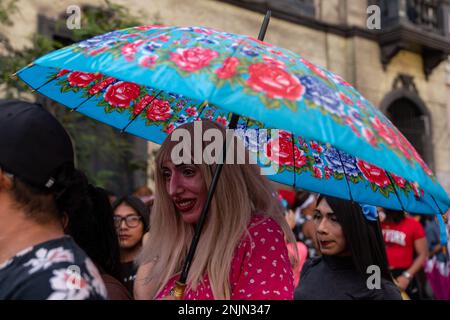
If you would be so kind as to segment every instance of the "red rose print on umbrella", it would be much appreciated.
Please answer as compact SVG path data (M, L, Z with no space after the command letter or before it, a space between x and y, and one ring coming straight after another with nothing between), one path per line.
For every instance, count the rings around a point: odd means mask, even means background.
M210 49L198 47L195 48L179 49L175 52L170 52L170 60L174 62L179 68L186 71L193 72L208 66L213 59L218 57L219 53Z
M102 74L88 73L75 71L75 72L70 73L68 77L67 78L71 87L84 87L88 86L91 82L100 78Z
M226 58L222 66L218 69L215 72L218 78L223 79L227 79L232 77L236 75L237 67L239 65L239 61L240 60L235 57L230 57Z
M384 170L378 167L368 163L362 160L358 160L357 165L363 174L364 176L368 181L373 183L380 187L385 187L389 185L390 181Z
M304 152L297 147L297 146L292 144L292 142L286 139L282 139L278 138L270 141L266 146L266 152L267 158L273 161L279 165L286 166L294 166L298 168L304 166L307 161L306 156L304 156Z
M251 88L256 91L264 92L269 98L277 98L282 99L297 100L301 98L305 90L304 88L298 79L279 67L262 63L257 63L250 65L249 70L250 77L246 83Z
M111 106L115 106L125 108L129 106L131 102L139 96L140 92L140 87L134 83L126 82L119 82L109 87L105 94L104 98Z
M401 188L405 188L407 181L403 178L392 173L391 174L391 175L396 184Z
M161 121L169 119L171 116L172 110L168 101L158 99L154 99L151 103L147 111L147 117L149 120L156 121Z

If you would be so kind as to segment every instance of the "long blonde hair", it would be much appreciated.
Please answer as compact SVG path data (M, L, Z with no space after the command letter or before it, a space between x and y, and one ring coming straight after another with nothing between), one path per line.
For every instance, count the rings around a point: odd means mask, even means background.
M246 229L254 213L273 218L283 230L288 242L295 242L293 235L283 216L282 209L275 195L275 191L269 181L259 173L259 167L255 164L225 164L223 168L211 204L187 280L188 288L195 290L207 272L215 299L230 299L231 295L229 279L231 264L235 250L240 241L245 234L250 235ZM146 275L150 296L155 298L173 276L180 273L194 234L194 226L183 222L166 190L165 183L162 173L162 164L171 158L171 151L177 142L171 141L171 134L162 145L156 157L155 166L155 198L152 210L150 235L143 248L138 260L138 264L154 263L149 275ZM203 160L201 164L197 165L208 188L211 183L215 165L206 165ZM202 121L202 137L204 131L212 128L217 129L225 136L225 129L220 125L212 121ZM194 124L190 123L179 127L187 129L193 138ZM234 135L235 146L242 142ZM202 152L207 144L202 138ZM195 148L191 147L191 157ZM247 160L249 154L245 149Z

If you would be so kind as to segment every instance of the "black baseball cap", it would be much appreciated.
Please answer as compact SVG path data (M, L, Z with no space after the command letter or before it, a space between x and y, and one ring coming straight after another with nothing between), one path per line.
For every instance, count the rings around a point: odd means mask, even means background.
M14 100L0 101L0 168L27 183L39 189L50 189L55 183L55 176L62 167L67 164L74 164L74 154L71 139L65 130L55 117L40 105L22 101Z

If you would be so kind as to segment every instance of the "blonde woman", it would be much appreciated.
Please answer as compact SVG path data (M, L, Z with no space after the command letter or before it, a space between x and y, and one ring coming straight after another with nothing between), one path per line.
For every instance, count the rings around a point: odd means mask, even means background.
M261 174L258 166L251 164L228 164L223 167L188 277L184 299L293 299L293 275L284 237L294 242L293 235L283 216L281 208L269 181ZM138 259L140 265L136 279L134 291L136 299L170 299L192 239L195 227L206 199L207 191L213 176L215 165L207 165L204 158L201 164L185 163L175 166L171 154L173 149L179 142L171 140L172 133L163 143L156 157L155 191L155 200L151 217L152 231ZM217 123L210 121L201 121L201 137L208 129L217 129L225 140L225 129ZM194 137L194 124L190 123L179 127L185 129ZM200 141L192 141L189 156L192 161L194 153L194 144ZM209 142L202 141L202 155ZM241 143L234 136L235 147ZM249 154L245 150L246 160Z

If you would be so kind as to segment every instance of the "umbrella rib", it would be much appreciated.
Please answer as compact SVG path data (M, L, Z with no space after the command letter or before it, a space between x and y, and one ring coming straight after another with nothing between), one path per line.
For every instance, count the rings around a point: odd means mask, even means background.
M432 194L430 192L430 195L433 200L435 204L438 209L438 210L441 215L445 215L444 214L442 210L437 203L437 202Z
M129 122L124 128L120 130L120 133L124 133L125 131L138 116L143 112L148 109L148 108L155 99L161 94L163 90L160 90L148 103L145 107L136 114L133 117Z
M59 78L59 76L57 75L52 76L49 80L48 80L44 83L34 89L31 90L32 93L37 91L46 85L55 80Z
M293 164L294 172L293 187L295 190L296 186L296 173L295 150L295 145L294 136L292 132L291 135L292 148L293 158Z
M392 178L391 174L387 171L385 170L386 173L392 185L396 196L398 200L401 207L402 211L406 211L404 207L402 202L401 201L398 193L395 186L394 180Z
M341 163L344 173L344 175L348 188L350 200L353 202L354 200L351 192L350 185L348 180L347 175L345 168L345 167L342 161L341 154L340 150L336 149L336 150L338 153L339 159Z
M18 76L17 78L18 74L19 74L25 70L35 66L37 66L33 63L28 64L25 68L24 68L12 74L11 73L11 78L15 80L17 80Z
M205 110L209 103L208 104L208 100L206 100L200 105L199 110L198 118L202 119L201 118L202 113L205 111Z
M95 95L91 95L91 96L83 101L74 108L72 110L71 108L71 112L76 111L85 103L92 98L96 96Z

